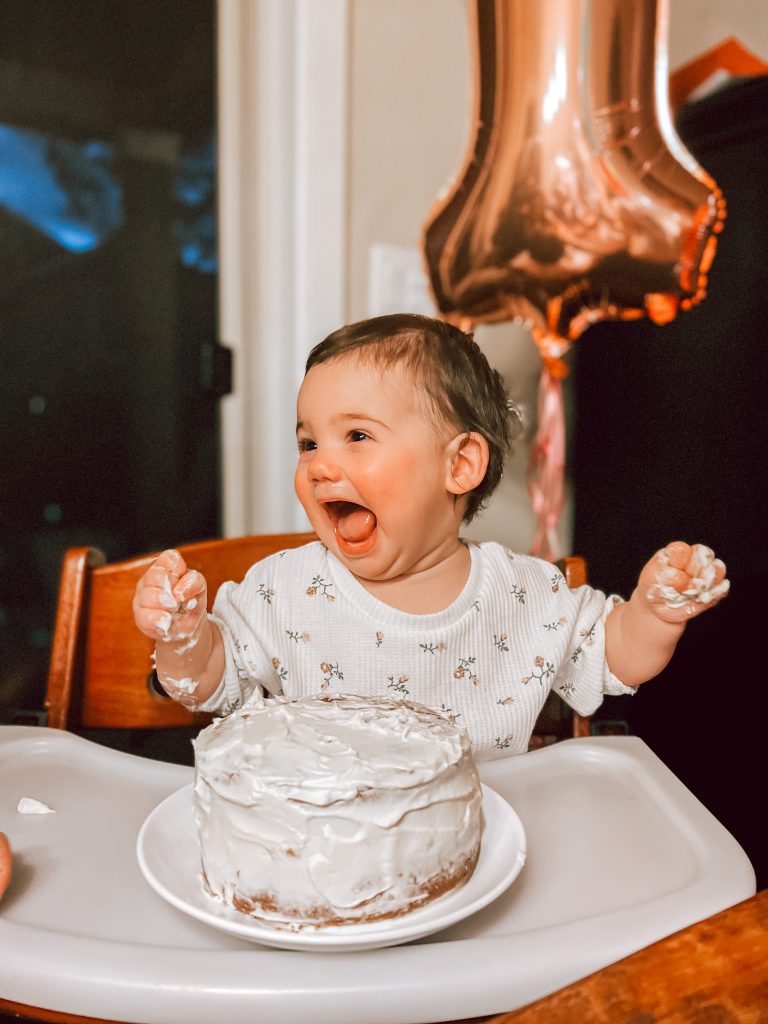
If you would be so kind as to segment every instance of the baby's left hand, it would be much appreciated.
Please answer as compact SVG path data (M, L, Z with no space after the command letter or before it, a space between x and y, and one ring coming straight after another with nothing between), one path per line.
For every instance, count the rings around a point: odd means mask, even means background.
M655 554L642 570L638 585L638 596L646 602L650 610L664 621L671 623L682 623L713 606L727 594L730 587L729 581L725 578L726 568L723 562L715 557L713 551L702 544L690 545L681 541L674 541Z

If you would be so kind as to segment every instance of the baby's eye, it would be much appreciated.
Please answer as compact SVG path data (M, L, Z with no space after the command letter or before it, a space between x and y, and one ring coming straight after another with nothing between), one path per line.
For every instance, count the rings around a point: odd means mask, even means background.
M317 448L316 442L310 438L300 438L298 441L298 449L300 453L312 451Z
M362 441L368 439L368 435L364 432L360 430L354 430L350 432L350 439L354 442Z

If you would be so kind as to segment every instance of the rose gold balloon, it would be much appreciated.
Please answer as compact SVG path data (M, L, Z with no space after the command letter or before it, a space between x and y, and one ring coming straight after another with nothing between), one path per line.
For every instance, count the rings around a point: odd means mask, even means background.
M720 192L678 138L672 125L666 86L666 3L662 0L471 0L476 75L474 139L457 183L430 211L424 234L424 253L437 306L444 318L465 324L515 319L526 324L546 359L558 359L592 322L608 318L629 319L646 315L661 324L703 297L707 272L726 208Z

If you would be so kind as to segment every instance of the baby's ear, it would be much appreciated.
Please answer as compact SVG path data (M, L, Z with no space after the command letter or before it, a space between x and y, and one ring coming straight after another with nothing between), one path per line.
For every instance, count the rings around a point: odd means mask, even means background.
M478 432L468 432L456 435L448 444L449 465L446 480L446 487L449 493L457 495L467 494L476 488L485 477L489 460L489 447L486 438Z

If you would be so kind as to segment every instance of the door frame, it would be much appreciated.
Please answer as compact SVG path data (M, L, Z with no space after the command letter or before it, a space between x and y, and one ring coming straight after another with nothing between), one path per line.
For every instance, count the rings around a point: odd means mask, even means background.
M347 268L347 160L350 0L217 0L218 133L219 341L233 350L233 391L221 405L222 527L225 536L307 529L307 521L292 489L295 464L295 395L309 348L345 320Z

